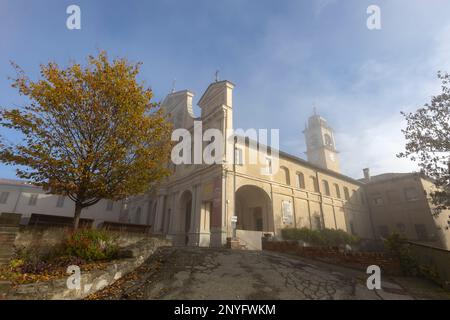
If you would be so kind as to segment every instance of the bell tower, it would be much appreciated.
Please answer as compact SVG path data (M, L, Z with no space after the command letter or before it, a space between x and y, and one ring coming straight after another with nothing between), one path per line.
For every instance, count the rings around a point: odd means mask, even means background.
M325 119L316 114L314 109L314 115L310 117L304 131L307 149L306 153L307 155L307 160L311 163L323 168L331 170L336 172L340 172L339 152L336 149L333 129L329 127Z

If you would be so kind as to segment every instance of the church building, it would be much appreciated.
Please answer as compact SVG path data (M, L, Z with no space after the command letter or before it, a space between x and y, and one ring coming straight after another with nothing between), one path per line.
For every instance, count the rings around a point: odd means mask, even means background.
M155 192L134 198L128 203L127 214L132 217L135 212L145 213L154 234L166 235L172 238L175 245L222 247L229 239L235 236L250 249L258 249L261 237L281 237L281 229L306 227L313 229L326 228L341 229L364 238L374 238L369 213L369 208L363 188L364 183L340 173L339 154L336 147L333 131L325 119L316 114L310 117L304 132L307 146L307 160L270 148L263 155L259 144L248 138L230 137L225 133L233 128L233 84L228 81L217 81L210 84L198 102L201 112L200 118L193 115L193 93L187 90L170 93L163 101L162 107L170 116L175 128L186 128L193 136L195 121L201 121L203 132L213 127L223 133L223 158L221 163L172 165L174 172ZM245 161L255 152L266 161L255 163Z

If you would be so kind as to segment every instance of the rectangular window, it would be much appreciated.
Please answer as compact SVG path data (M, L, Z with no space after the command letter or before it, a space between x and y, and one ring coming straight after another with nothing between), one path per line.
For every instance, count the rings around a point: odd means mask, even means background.
M405 188L404 191L406 201L412 201L417 200L419 199L419 195L418 190L414 187L407 187L409 188Z
M65 196L61 195L59 196L58 197L56 207L61 208L64 206Z
M207 201L209 202L202 202L201 212L200 231L203 232L210 232L210 218L212 210L213 204L214 203Z
M6 204L7 202L7 200L9 196L9 192L1 192L0 197L0 204Z
M389 235L389 230L388 226L384 225L382 225L378 227L379 233L380 236L384 238L388 237Z
M35 206L37 203L38 198L38 194L31 194L29 200L28 205L31 206Z
M427 231L425 225L421 224L416 224L415 227L418 240L425 241L429 240L428 239L428 236Z
M113 206L114 204L112 200L108 200L107 202L106 209L107 211L111 211L113 210Z
M397 223L396 226L399 233L404 234L406 230L405 225L402 223Z
M235 148L235 164L237 165L241 165L245 164L243 162L243 150L239 148Z
M382 206L384 204L383 199L381 195L382 194L376 193L371 195L373 204L377 206Z

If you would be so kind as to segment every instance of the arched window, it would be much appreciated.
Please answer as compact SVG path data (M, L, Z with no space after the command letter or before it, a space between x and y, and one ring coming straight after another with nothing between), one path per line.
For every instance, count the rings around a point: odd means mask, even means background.
M331 136L328 134L326 134L324 135L325 145L331 147L333 146L333 142Z
M305 189L305 185L304 174L300 172L297 172L298 188L303 189Z
M284 167L282 167L280 168L283 176L282 176L283 178L282 183L284 183L288 185L290 185L290 174L288 168Z
M338 184L334 184L336 195L337 198L341 198L341 196L340 189Z
M344 187L344 194L345 200L349 200L350 197L348 188L346 187Z
M329 186L328 181L324 180L322 180L323 187L325 195L330 196L330 190Z
M311 176L310 175L310 180L313 187L313 191L315 192L319 192L319 187L318 182L316 178L317 177Z

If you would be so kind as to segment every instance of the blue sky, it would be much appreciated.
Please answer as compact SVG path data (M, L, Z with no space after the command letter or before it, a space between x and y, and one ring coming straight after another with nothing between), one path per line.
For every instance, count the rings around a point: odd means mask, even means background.
M220 78L229 80L236 84L234 92L234 126L242 128L280 128L281 149L304 158L305 145L302 131L314 105L334 129L344 173L356 178L362 175L361 168L370 167L373 174L396 171L412 171L416 166L406 159L396 159L395 154L402 150L404 143L400 129L405 126L399 111L412 111L426 103L441 88L436 76L438 70L450 70L450 2L445 0L422 1L342 0L294 0L290 1L232 0L215 1L207 0L100 1L54 0L29 1L17 0L0 0L0 106L20 106L23 100L10 85L7 77L15 74L8 61L14 60L33 78L38 78L39 64L53 60L63 65L72 60L83 61L87 55L105 48L111 57L124 56L133 61L143 61L141 77L154 91L156 100L160 100L171 90L172 82L176 77L176 89L189 89L196 92L196 102L213 78L215 70L220 69ZM66 7L71 4L80 5L82 15L82 30L66 29ZM367 6L375 4L381 8L382 30L371 31L366 28ZM0 177L15 178L14 168L0 165Z

